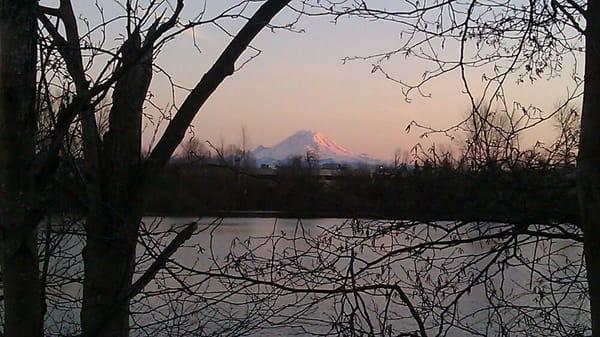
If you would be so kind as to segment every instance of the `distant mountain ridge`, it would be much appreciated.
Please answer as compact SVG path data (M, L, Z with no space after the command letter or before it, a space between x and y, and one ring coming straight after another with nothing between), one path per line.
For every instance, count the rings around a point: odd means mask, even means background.
M258 146L252 153L259 165L265 164L274 165L285 161L294 156L306 156L307 152L314 153L321 163L343 163L354 164L363 163L372 165L381 163L382 161L371 157L365 154L356 154L332 140L320 132L316 132L308 130L302 130L292 135L275 145L271 147Z

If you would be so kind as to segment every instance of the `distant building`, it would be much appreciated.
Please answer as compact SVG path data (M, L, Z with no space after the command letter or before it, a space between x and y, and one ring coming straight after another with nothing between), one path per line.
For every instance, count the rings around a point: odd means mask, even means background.
M256 174L257 176L270 177L274 177L277 175L277 171L276 168L272 167L268 164L261 164L260 168L257 169Z

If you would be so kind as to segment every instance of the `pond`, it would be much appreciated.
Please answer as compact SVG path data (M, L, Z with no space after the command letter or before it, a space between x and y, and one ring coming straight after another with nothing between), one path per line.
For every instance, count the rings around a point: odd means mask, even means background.
M144 232L138 248L137 275L143 273L184 224L198 221L199 229L172 257L168 264L132 303L132 335L137 336L280 336L330 335L335 336L571 336L586 333L588 325L588 304L581 243L551 235L534 235L530 233L576 232L572 226L530 226L528 232L515 235L514 227L507 224L446 222L425 223L404 221L325 219L226 218L149 218L144 219ZM49 267L47 328L49 335L76 335L81 292L80 279L82 270L80 254L83 238L73 231L63 235Z

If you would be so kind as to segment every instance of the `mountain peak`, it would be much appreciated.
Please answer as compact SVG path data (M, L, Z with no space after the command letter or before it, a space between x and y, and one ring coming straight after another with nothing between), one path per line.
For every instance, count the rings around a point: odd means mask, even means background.
M306 138L310 139L316 137L321 132L317 132L310 130L300 130L288 137L287 139L296 138Z
M309 151L316 154L321 162L353 163L362 162L378 162L378 160L372 159L363 155L358 155L354 153L332 140L322 133L309 130L302 130L295 133L272 147L268 147L260 146L253 151L253 155L261 165L265 163L272 164L286 160L293 156L303 156Z
M299 130L291 136L289 137L300 136L311 136L319 132L317 132L310 130Z

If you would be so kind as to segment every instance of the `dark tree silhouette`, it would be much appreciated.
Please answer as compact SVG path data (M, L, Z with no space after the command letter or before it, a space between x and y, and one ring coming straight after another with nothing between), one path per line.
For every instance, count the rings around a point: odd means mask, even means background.
M66 65L68 75L74 82L76 96L70 105L81 104L76 113L80 120L86 177L85 182L87 211L85 224L86 244L83 254L83 262L85 267L83 304L81 318L83 336L127 336L129 324L129 299L137 293L131 286L134 269L135 254L140 222L144 211L144 194L148 181L163 168L183 138L197 112L225 78L233 74L236 62L254 38L289 1L270 0L263 3L235 36L212 66L188 95L169 122L165 131L146 159L141 158L141 142L143 107L152 77L154 51L176 33L202 23L201 19L184 25L179 23L184 1L178 0L168 19L161 16L152 22L149 17L155 11L168 9L161 4L151 3L149 7L134 7L129 1L126 6L127 24L126 39L118 49L117 56L106 63L106 70L114 67L106 79L90 84L82 53L85 49L70 0L62 0L58 8L40 7L40 19ZM112 104L108 117L108 131L100 135L94 112L99 98L111 94ZM53 16L64 26L64 37L57 25L50 20Z
M398 23L401 28L401 45L391 51L369 56L347 58L373 61L373 72L378 72L401 85L408 100L413 93L429 96L424 90L424 84L454 71L462 79L464 91L471 103L475 120L470 117L444 130L435 130L425 126L425 133L440 132L447 134L459 129L471 121L482 122L474 129L478 135L484 130L492 128L503 137L520 130L531 128L551 118L572 101L582 97L582 107L580 137L577 159L577 179L580 215L584 239L593 335L600 336L600 169L600 136L600 128L598 88L599 78L600 9L597 2L580 0L506 1L500 0L484 1L432 1L404 2L383 8L369 1L318 1L303 9L315 15L355 16ZM509 101L505 86L512 78L520 83L532 82L558 76L571 76L576 86L565 99L564 104L553 111L545 112L534 106ZM396 55L415 58L431 64L414 83L386 71L385 63ZM493 107L502 106L512 120L520 121L520 127L505 130L494 124L494 120L484 118L488 107ZM585 62L583 77L578 76L581 70L576 68L582 58ZM422 126L413 121L412 126ZM474 79L481 80L480 86Z
M201 15L184 23L181 17L185 1L179 0L174 3L152 1L147 6L127 1L122 2L124 17L107 19L99 6L100 25L93 27L76 15L71 0L60 0L57 8L38 5L37 1L1 2L1 95L0 110L2 178L2 266L5 301L5 336L40 336L42 332L42 309L36 247L37 227L47 210L42 199L61 161L74 151L81 151L81 156L70 159L77 167L75 174L85 193L85 247L83 251L84 275L81 323L83 336L127 336L129 323L129 300L145 286L141 281L153 275L147 274L133 283L134 261L146 185L165 165L181 141L197 112L225 78L233 74L236 62L254 38L289 1L274 0L264 1L250 17L246 17L250 1L243 1L206 20ZM246 21L213 65L189 93L170 121L164 133L146 159L142 159L141 142L143 112L153 74L154 60L160 48L179 34L203 24L219 24L219 20L236 18ZM106 43L107 29L122 18L126 21L123 43L116 48ZM175 248L169 247L165 252L166 256L157 258L153 274ZM41 32L39 60L36 53L37 32ZM39 65L41 80L36 84L36 61ZM45 127L37 133L38 121ZM62 98L57 105L56 91ZM41 111L46 118L37 118Z
M37 45L36 1L4 1L0 1L0 233L0 264L2 271L3 292L5 308L5 324L4 335L9 336L42 336L42 313L38 272L37 245L37 226L42 217L38 210L41 191L36 181L35 140L38 118L35 101Z

